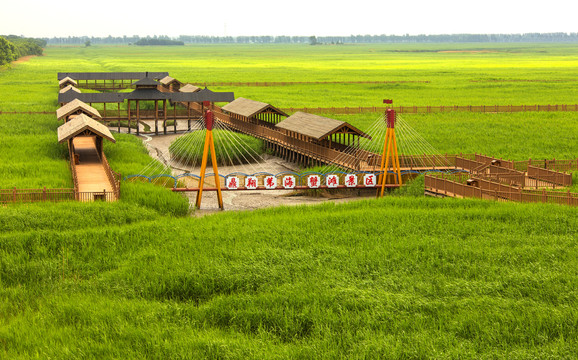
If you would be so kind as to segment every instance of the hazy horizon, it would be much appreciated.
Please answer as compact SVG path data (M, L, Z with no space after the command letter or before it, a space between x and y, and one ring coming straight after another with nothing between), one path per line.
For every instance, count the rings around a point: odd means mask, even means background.
M84 36L104 37L165 35L176 38L180 35L204 36L313 36L388 35L502 34L547 33L574 33L578 31L573 10L573 2L566 0L553 0L547 3L535 1L507 1L490 0L480 3L451 0L442 0L435 2L420 0L390 3L362 0L353 3L336 3L295 0L290 4L258 0L239 2L228 0L213 2L209 8L191 1L173 0L164 8L158 4L153 9L135 1L119 1L103 0L96 6L79 7L79 3L68 0L59 1L56 8L52 2L32 0L4 3L0 18L0 33L42 38Z

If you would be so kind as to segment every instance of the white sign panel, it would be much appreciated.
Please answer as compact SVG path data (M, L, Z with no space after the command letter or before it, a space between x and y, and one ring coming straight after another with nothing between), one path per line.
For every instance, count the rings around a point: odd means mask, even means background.
M230 190L235 190L239 188L239 181L238 177L234 176L232 176L226 178L226 187Z
M264 179L264 184L266 189L275 189L277 186L277 178L274 176L266 176Z
M245 179L245 188L251 190L257 189L258 185L258 181L257 177L253 176L247 176Z
M357 176L354 174L347 174L345 177L345 186L351 188L356 187L357 185Z
M376 178L375 174L368 174L364 175L364 185L367 187L375 187L376 185Z
M332 174L330 175L326 175L326 186L329 188L337 188L339 184L339 177L336 175Z
M310 188L319 188L321 182L320 180L320 176L318 175L310 175L307 180L308 186Z
M284 176L283 179L283 187L286 189L291 189L295 188L296 184L296 180L294 176Z

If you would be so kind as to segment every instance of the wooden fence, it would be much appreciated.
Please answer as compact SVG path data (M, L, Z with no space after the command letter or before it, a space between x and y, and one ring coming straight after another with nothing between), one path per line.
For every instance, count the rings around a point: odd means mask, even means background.
M572 173L564 173L548 169L545 169L532 166L528 166L528 170L527 173L529 178L548 182L557 185L561 186L566 187L572 186Z
M529 166L533 166L562 172L574 171L578 171L578 158L576 159L567 160L551 159L552 160L546 159L540 160L534 159L530 159L526 161L518 161L514 162L514 168L521 171L527 171Z
M74 201L78 201L89 202L97 200L108 201L113 201L117 200L115 192L76 192L73 188L55 189L49 189L45 188L39 189L20 189L15 188L11 189L0 189L0 204L19 203L53 202Z
M109 181L110 182L113 189L113 192L118 200L120 197L120 181L122 177L121 174L114 172L111 168L104 153L102 155L102 160L104 167L106 173Z
M402 81L315 81L293 82L206 82L202 84L205 86L236 86L259 87L285 86L298 85L312 85L335 84L392 84L415 83L430 83L430 81L424 80L409 80L405 81L401 80Z
M510 169L514 169L514 163L513 161L505 160L501 158L498 158L485 155L476 153L475 156L475 160L481 163L487 164L491 164Z
M422 113L444 113L457 111L462 112L497 113L526 112L547 112L556 111L571 112L578 111L578 104L569 104L539 105L459 105L421 106L394 106L387 107L383 106L363 107L326 107L282 108L284 112L293 113L299 111L310 113L323 114L357 114L364 113L383 112L390 108L395 110L399 113L413 114ZM30 115L35 114L54 114L54 112L48 111L0 111L0 115L5 114L18 114L22 115L26 114ZM122 110L119 116L116 111L111 109L109 113L115 113L116 118L126 119L127 115L126 110ZM142 110L144 117L154 118L152 111ZM186 118L189 114L177 111L176 116ZM173 110L167 110L170 114Z
M468 177L467 175L459 174L450 175L446 174L426 174L425 179L425 191L440 195L486 199L491 199L499 201L533 202L552 203L574 206L578 206L578 193L549 191L544 190L523 190L518 187L514 187L484 179L473 178L475 182L470 185L464 182Z
M546 105L539 105L461 105L447 106L443 105L437 106L395 106L385 107L381 106L365 107L337 107L289 108L283 108L282 110L289 113L300 111L304 112L313 113L355 114L373 112L383 112L388 109L393 109L400 113L412 114L423 113L468 112L491 113L536 112L564 111L568 112L578 111L578 104L570 105L566 104Z

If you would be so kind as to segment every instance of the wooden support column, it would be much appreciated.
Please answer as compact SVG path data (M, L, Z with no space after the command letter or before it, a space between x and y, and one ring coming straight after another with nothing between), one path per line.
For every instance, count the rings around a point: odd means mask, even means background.
M167 129L166 125L167 119L167 111L166 100L167 99L163 100L163 114L164 112L163 128L164 134L167 134Z
M187 125L188 131L191 131L191 113L190 108L191 104L189 101L187 104Z
M174 102L173 105L174 122L173 126L174 130L175 135L176 134L177 128L177 119L176 106L176 102Z
M128 100L128 128L127 130L130 135L131 132L131 102L132 101Z
M158 100L155 100L155 135L158 135Z
M136 134L139 135L139 131L140 113L140 100L137 100L137 112L136 129Z
M118 132L120 133L121 129L120 131L121 123L121 114L120 103L121 102L117 103L118 111Z

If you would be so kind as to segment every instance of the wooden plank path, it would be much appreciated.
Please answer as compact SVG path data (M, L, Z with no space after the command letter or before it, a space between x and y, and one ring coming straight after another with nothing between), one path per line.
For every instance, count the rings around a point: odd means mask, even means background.
M92 137L75 137L73 140L75 151L79 158L79 162L76 166L76 171L78 183L78 190L80 193L95 192L113 192L113 187L107 175L105 167L98 154L94 140Z

